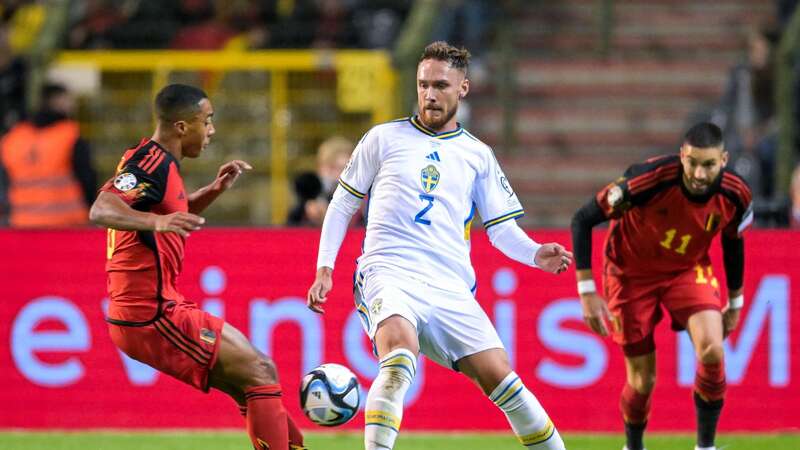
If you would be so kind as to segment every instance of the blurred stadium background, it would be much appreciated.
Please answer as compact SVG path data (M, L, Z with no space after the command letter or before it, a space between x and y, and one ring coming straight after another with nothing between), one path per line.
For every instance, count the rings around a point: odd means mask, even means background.
M372 125L414 113L414 75L418 55L428 42L441 38L465 46L473 53L472 90L459 115L464 126L494 149L528 213L519 223L531 230L567 242L570 216L588 197L632 163L657 154L675 151L686 126L703 118L717 121L725 130L734 165L751 183L756 195L756 250L749 256L747 299L762 299L750 331L734 335L742 371L732 390L737 406L723 412L722 430L758 433L721 441L730 449L800 448L796 401L800 396L796 357L798 305L791 282L800 275L800 261L791 251L800 241L793 228L800 220L800 183L792 183L797 154L800 12L790 0L4 0L0 9L0 132L35 112L44 83L61 82L78 97L76 116L101 183L112 175L122 151L152 132L151 105L155 92L169 82L193 83L204 88L214 102L217 133L206 155L183 165L188 187L199 187L213 178L220 163L236 157L249 161L256 168L206 213L214 238L190 243L184 284L187 297L204 300L255 339L255 300L299 306L312 273L317 234L311 230L287 231L281 228L299 200L295 177L317 169L317 150L326 139L338 135L354 142ZM98 304L104 294L103 235L98 230L28 231L0 228L2 286L0 300L0 448L127 448L107 434L82 442L77 435L28 434L28 431L104 429L102 417L110 417L111 428L201 428L213 441L145 441L130 448L180 448L187 447L245 448L244 433L226 444L214 442L214 430L239 426L233 407L218 420L206 412L227 402L219 395L172 407L158 399L201 395L168 380L121 386L122 405L106 394L94 397L105 383L126 382L104 330ZM569 367L589 367L593 357L553 342L585 334L578 319L542 333L547 305L527 308L523 304L576 300L571 275L554 282L531 274L493 254L484 243L473 260L487 290L478 297L499 322L510 309L520 321L507 328L519 354L517 364L534 385L547 384L541 361ZM599 373L584 384L543 386L540 397L576 440L570 448L620 448L623 438L602 433L619 432L616 397L622 382L618 349L596 338L607 354ZM347 267L338 277L340 312L308 325L301 313L283 312L301 326L273 324L260 335L262 348L275 354L290 389L308 365L333 358L351 366L369 357L353 357L348 346L363 346L362 336L348 336ZM670 395L684 395L675 415L654 415L653 428L663 434L649 449L690 448L693 423L687 385L681 380L681 343L663 334L668 361L660 366L667 387L656 391L666 409ZM408 430L505 430L500 415L484 423L441 424L431 399L409 423ZM507 435L455 442L454 448L516 448ZM87 378L53 383L46 374L67 364L82 365ZM325 343L297 345L315 324L324 330ZM425 395L450 379L431 365ZM461 408L494 414L475 391ZM70 314L69 305L87 317L84 336ZM24 316L33 304L65 314ZM207 417L183 422L182 409L189 407ZM320 436L317 448L335 448L335 436ZM357 448L359 439L345 436L340 448ZM550 405L570 395L577 398L562 409ZM8 205L0 201L0 220L7 226ZM368 387L370 369L355 368ZM525 346L538 351L526 361ZM355 242L345 256L358 255ZM150 410L135 401L151 400ZM36 303L57 298L67 303Z

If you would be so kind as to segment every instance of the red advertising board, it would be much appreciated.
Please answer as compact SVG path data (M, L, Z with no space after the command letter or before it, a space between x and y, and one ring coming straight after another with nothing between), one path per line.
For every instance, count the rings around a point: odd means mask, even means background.
M119 354L108 337L103 313L105 302L105 235L101 230L28 232L0 230L0 402L0 428L190 428L241 427L242 421L233 402L220 393L204 395ZM188 242L185 269L178 285L185 295L242 330L258 348L274 356L280 371L288 409L300 417L297 390L303 372L323 362L339 362L352 368L367 388L377 369L353 306L350 286L363 232L352 232L345 241L335 273L335 285L323 317L306 310L304 296L314 273L318 235L316 230L211 229L192 234ZM572 272L554 276L514 263L492 248L483 234L475 233L472 254L478 277L478 299L487 311L507 347L516 370L562 430L621 430L618 395L625 380L620 350L608 340L591 334L583 325ZM796 345L799 337L800 303L791 288L800 277L800 233L755 230L747 237L746 302L742 324L726 344L728 395L720 426L724 430L780 430L795 427L800 383ZM409 391L403 428L418 430L506 430L505 417L463 376L422 359L415 386ZM649 426L654 430L692 430L695 423L690 391L694 375L692 350L685 336L672 333L664 323L657 334L658 379ZM570 243L566 231L533 231L536 240ZM357 429L364 423L360 416L345 427ZM308 420L300 419L304 427L313 426Z

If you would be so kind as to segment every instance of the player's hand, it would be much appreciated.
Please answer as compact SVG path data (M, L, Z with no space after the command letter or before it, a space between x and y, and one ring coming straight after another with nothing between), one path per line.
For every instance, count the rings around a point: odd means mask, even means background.
M741 308L734 309L727 306L723 311L723 327L724 337L727 337L731 332L735 330L738 325L740 318Z
M327 267L320 267L317 271L315 280L308 292L307 297L307 304L308 308L315 312L322 314L325 312L322 306L327 300L327 295L332 288L332 269Z
M580 297L583 313L584 321L591 330L602 336L606 336L609 334L608 323L610 320L610 313L604 300L596 292L582 294Z
M157 215L155 220L154 231L163 233L172 232L180 234L184 238L189 236L190 232L198 230L205 221L203 217L187 212L177 212L166 215Z
M534 259L536 265L543 270L550 273L559 274L567 270L568 266L573 263L573 256L572 252L567 251L563 246L557 243L548 243L542 245L537 252Z
M224 191L230 188L245 170L251 170L252 166L246 162L241 160L233 160L221 166L219 170L216 178L213 184L216 189Z

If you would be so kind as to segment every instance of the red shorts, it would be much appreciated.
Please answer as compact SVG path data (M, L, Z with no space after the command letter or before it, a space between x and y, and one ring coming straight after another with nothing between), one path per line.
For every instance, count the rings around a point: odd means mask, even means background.
M663 313L660 306L663 305L671 317L673 330L678 331L685 329L690 316L702 310L721 310L721 301L718 281L713 275L711 266L697 266L678 275L667 278L643 279L628 279L623 276L604 275L604 291L612 317L612 336L615 342L621 345L625 355L631 357L651 353L656 349L653 335L656 324L661 320Z
M110 336L115 345L130 357L195 387L205 392L209 391L209 373L217 360L224 321L198 308L195 304L188 302L170 302L165 305L161 315L155 322L145 326L125 326L109 324Z

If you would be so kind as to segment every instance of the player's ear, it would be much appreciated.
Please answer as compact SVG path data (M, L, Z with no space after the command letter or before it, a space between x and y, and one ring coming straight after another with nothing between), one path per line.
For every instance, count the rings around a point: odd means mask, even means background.
M465 77L459 87L459 99L464 99L467 95L469 91L470 83L469 84L469 79Z
M183 136L187 133L188 125L185 121L181 120L176 122L175 123L174 121L173 126L179 136Z
M721 163L722 167L726 167L727 164L729 160L729 155L727 151L723 149L722 153L721 154Z

